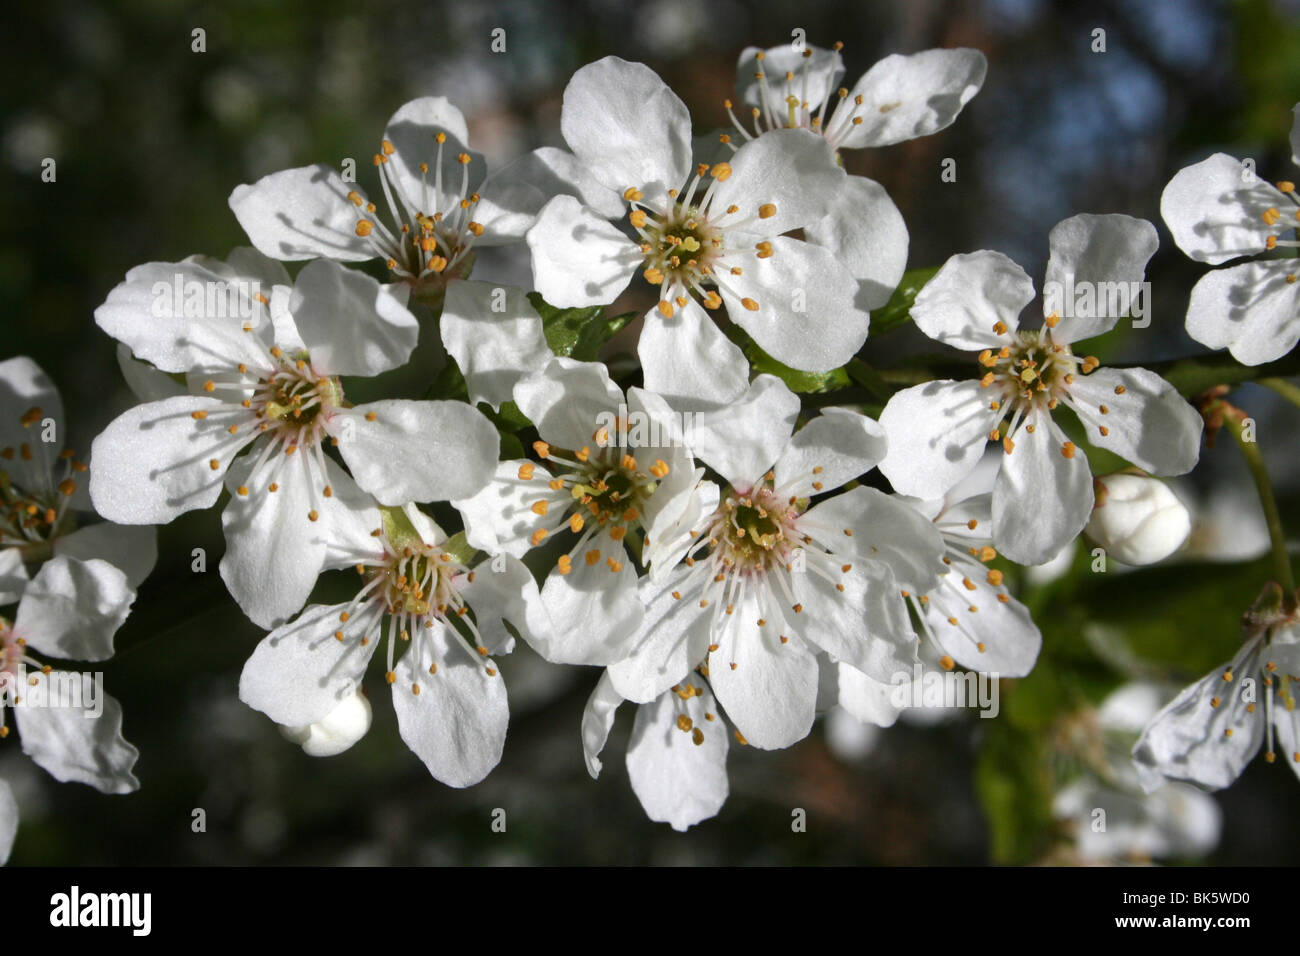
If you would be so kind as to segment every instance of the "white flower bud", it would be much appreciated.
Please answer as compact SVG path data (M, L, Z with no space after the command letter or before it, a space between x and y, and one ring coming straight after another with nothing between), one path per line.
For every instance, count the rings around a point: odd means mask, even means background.
M370 727L372 719L371 706L363 693L357 691L337 704L322 720L312 724L294 727L280 726L281 733L288 739L300 745L308 755L321 757L334 755L344 752L364 736Z
M1087 535L1118 561L1135 566L1152 564L1169 556L1186 542L1191 526L1190 515L1186 508L1163 482L1147 476L1119 473L1096 479L1096 505L1086 529Z

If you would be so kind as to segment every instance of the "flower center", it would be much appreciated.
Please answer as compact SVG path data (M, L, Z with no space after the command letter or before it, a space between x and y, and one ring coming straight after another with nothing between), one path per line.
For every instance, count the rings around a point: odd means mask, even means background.
M1019 331L1000 350L985 349L978 356L979 364L988 370L980 381L981 387L993 389L995 397L990 403L990 410L1003 412L1001 422L988 434L991 441L1002 440L1006 451L1011 452L1014 447L1013 436L1028 414L1044 409L1052 412L1062 400L1078 411L1077 403L1071 401L1069 389L1079 373L1087 375L1099 367L1099 361L1093 356L1080 357L1074 354L1068 345L1052 341L1051 329L1060 321L1055 314L1048 316L1042 330ZM1007 326L999 320L992 329L997 335L1007 336ZM1073 443L1067 441L1062 447L1062 455L1073 457L1075 450ZM1100 414L1107 414L1107 406L1100 406ZM1108 429L1101 425L1101 435L1107 435ZM1025 426L1031 433L1035 427L1032 423Z
M722 231L710 223L699 206L687 206L675 201L662 216L645 217L643 233L647 279L661 283L665 280L686 288L694 288L712 273L715 261L720 257L723 242Z
M77 460L72 449L64 449L55 460L51 460L47 451L49 444L41 434L34 443L23 442L17 447L0 448L0 547L15 546L29 548L49 542L58 534L72 530L74 520L70 512L70 502L78 486L72 475L87 471L87 465ZM31 462L41 457L45 467L40 470L48 477L48 487L44 489L28 489L17 484L4 464L16 460ZM32 407L20 417L20 423L26 430L41 425L46 416L40 407ZM44 554L28 552L30 560L44 558ZM57 467L61 474L54 474Z
M472 211L482 197L469 189L470 154L461 151L456 158L461 170L459 188L444 182L443 163L446 134L440 130L434 137L437 147L431 182L428 162L420 162L421 184L418 196L404 196L393 181L387 166L396 150L390 141L382 140L380 152L373 157L394 226L390 227L376 216L377 207L355 190L348 193L348 199L356 209L355 234L368 240L377 257L384 258L390 271L416 286L443 281L466 274L472 263L469 256L474 240L483 233L484 227L472 219ZM407 217L399 213L399 202Z
M444 547L425 542L400 509L385 508L381 510L383 525L372 532L383 551L359 561L354 567L366 583L339 616L339 628L333 636L340 642L347 640L349 629L364 647L383 635L385 619L388 623L386 679L391 685L396 679L395 663L398 642L412 645L405 650L423 665L429 645L421 645L421 637L440 619L463 639L452 642L477 663L490 654L459 590L459 579L473 582L475 573ZM438 674L438 660L432 659L427 670L430 675ZM489 662L484 671L493 678L498 672ZM411 685L411 693L420 694L419 683Z
M402 618L420 618L432 615L444 618L449 610L454 614L463 613L463 604L452 582L454 576L467 570L448 554L436 546L421 543L393 553L387 565L374 568L370 572L371 579L380 581L379 586L389 614Z
M712 557L726 572L745 574L763 573L777 566L786 567L794 562L794 552L806 544L805 538L794 525L801 513L796 500L779 498L768 484L762 483L743 495L732 491L722 500L706 533Z
M319 439L324 421L323 416L341 403L343 396L341 385L337 378L319 375L313 370L306 352L302 352L290 360L278 346L270 350L275 367L259 381L251 398L242 403L254 411L261 421L258 427L263 432L272 430L297 444L311 444ZM246 367L241 365L240 372L246 371Z
M560 467L548 485L552 492L569 491L573 502L568 507L568 528L585 539L606 529L614 541L621 541L629 531L639 528L645 505L659 483L669 472L669 465L660 458L644 472L634 456L617 447L601 447L609 438L607 429L601 428L593 436L597 449L586 446L574 452L553 449L547 442L537 441L532 447L541 458ZM544 517L549 509L550 499L542 498L531 504L530 511ZM535 466L526 462L518 472L521 479L532 480ZM540 527L532 536L532 545L537 546L548 535L546 529ZM601 559L600 551L594 549L586 553L589 563L594 564ZM567 554L560 559L560 572L566 575L571 568ZM617 572L623 568L615 557L608 557L610 570Z
M1075 373L1083 366L1087 372L1096 367L1095 360L1081 359L1075 356L1067 345L1052 342L1050 334L1039 331L1019 331L1013 345L1005 346L997 352L986 350L980 354L980 364L992 370L984 377L991 375L1007 399L1051 402L1058 398L1063 387L1073 382Z
M646 201L643 191L631 186L622 195L632 206L628 219L638 234L645 267L643 277L660 290L659 313L671 319L677 307L685 307L693 294L709 309L720 308L723 301L718 291L733 276L740 276L749 257L769 258L775 253L771 241L756 242L753 250L727 247L725 232L759 219L768 219L776 215L776 205L767 201L757 204L752 215L744 216L740 206L733 203L720 211L713 208L716 188L733 174L730 164L724 162L711 165L700 163L685 190L668 190L668 202L660 206ZM761 306L754 299L746 297L739 299L746 310L757 311ZM699 200L695 197L705 176L712 179Z
M812 94L809 89L813 49L805 48L799 70L786 70L779 91L771 88L763 50L756 54L758 69L754 74L761 104L750 109L752 132L743 125L735 113L730 98L723 103L734 129L748 142L771 130L803 128L823 136L834 149L838 149L846 134L864 122L864 96L858 93L849 104L849 90L841 86L834 95L835 106L828 122L825 116L833 96ZM883 114L902 105L897 102L883 105L880 110ZM723 133L719 141L736 149L729 134ZM837 41L832 48L837 53L843 49L843 44Z
M24 683L36 683L36 677L26 678L28 666L48 675L53 669L48 665L43 665L28 654L25 640L15 635L10 621L0 616L0 741L9 736L10 728L6 725L4 710L6 705L12 706L19 701Z

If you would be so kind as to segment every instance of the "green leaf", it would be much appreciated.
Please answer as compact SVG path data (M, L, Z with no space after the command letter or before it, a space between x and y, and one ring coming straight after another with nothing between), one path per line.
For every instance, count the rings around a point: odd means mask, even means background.
M448 354L446 364L439 372L427 390L424 396L426 400L453 400L468 401L468 395L467 384L463 374L454 359Z
M878 336L911 320L910 310L918 294L925 285L939 270L940 266L932 266L913 269L906 271L890 299L886 304L871 312L870 336Z
M774 375L779 378L795 393L825 393L849 386L851 382L847 369L843 367L822 373L811 373L789 367L769 355L738 326L729 323L724 329L725 334L742 349L755 374L765 373Z
M585 361L596 361L601 346L635 317L635 312L608 317L603 306L562 309L549 305L537 292L528 293L528 298L542 319L548 345L555 354Z

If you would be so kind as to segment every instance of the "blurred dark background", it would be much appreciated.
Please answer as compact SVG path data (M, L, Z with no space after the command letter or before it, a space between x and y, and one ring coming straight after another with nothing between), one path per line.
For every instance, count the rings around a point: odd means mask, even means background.
M472 144L495 169L537 145L558 144L561 90L575 68L609 53L651 64L690 106L698 134L722 126L741 48L787 43L797 27L817 46L843 40L848 86L881 56L939 46L977 46L990 60L987 84L948 131L907 144L845 155L848 168L885 184L913 232L909 266L937 265L953 253L993 247L1014 257L1040 282L1051 225L1074 212L1122 212L1156 221L1163 245L1147 272L1155 292L1152 327L1111 343L1111 357L1160 359L1200 351L1181 331L1187 293L1203 270L1178 253L1158 217L1159 193L1174 171L1219 149L1253 158L1265 179L1295 178L1287 139L1300 87L1300 4L1278 0L1169 0L775 3L592 0L587 3L183 3L131 0L104 4L26 5L0 35L7 81L0 87L2 357L32 355L61 386L77 449L133 401L91 313L132 265L202 253L220 256L246 241L225 200L234 186L285 167L371 155L388 115L415 95L444 94L467 114ZM621 762L632 711L623 710L596 783L583 770L577 726L596 671L552 670L523 649L502 663L512 699L512 724L503 763L482 785L462 793L436 783L400 741L382 680L371 688L376 726L351 752L324 761L307 757L234 697L240 667L261 634L240 615L215 572L222 548L218 510L189 516L160 531L161 559L121 634L106 686L124 703L126 736L141 749L139 794L112 798L49 780L8 744L0 744L0 772L17 789L24 814L13 863L970 863L1070 860L1068 838L1043 805L1076 761L1069 727L1089 705L1132 673L1096 648L1101 620L1161 677L1183 682L1231 655L1239 618L1267 577L1267 560L1229 565L1201 559L1096 583L1077 573L1028 591L1048 641L1040 671L1010 692L1003 719L896 727L868 741L831 744L822 729L784 753L731 749L731 796L721 815L682 836L644 819ZM1224 830L1212 863L1295 863L1300 840L1296 778L1259 761L1219 800ZM1296 413L1257 388L1239 397L1261 419L1261 440L1291 516L1297 509ZM1207 453L1191 493L1242 481L1237 453L1228 443ZM791 833L791 809L808 810L808 833ZM208 551L208 573L189 570L193 547ZM957 183L940 182L940 162L957 159ZM490 831L495 807L507 809L508 833ZM493 28L506 29L507 52L489 51ZM207 811L207 833L191 832L192 809ZM57 160L57 181L40 181L45 157ZM193 29L206 31L206 53L191 51ZM878 359L910 345L904 332ZM1105 53L1093 51L1095 29L1105 30Z

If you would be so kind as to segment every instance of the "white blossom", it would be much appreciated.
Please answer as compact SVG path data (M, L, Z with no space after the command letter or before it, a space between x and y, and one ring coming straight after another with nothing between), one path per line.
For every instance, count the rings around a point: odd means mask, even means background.
M0 616L0 741L10 736L5 709L11 708L24 753L60 782L81 782L111 795L132 792L140 786L131 771L139 752L121 736L122 710L117 700L100 691L87 691L83 674L57 672L47 660L103 661L112 656L114 635L128 614L136 595L123 571L104 560L58 556L47 561L23 589L20 598L5 596L0 604L18 603L12 618ZM17 826L17 806L8 787L0 782L0 862L7 858Z
M684 555L640 584L646 614L627 657L608 668L613 687L624 698L645 704L684 680L697 665L743 739L764 750L788 746L807 734L816 710L819 652L884 682L916 661L916 648L901 591L930 591L938 585L943 547L937 530L922 514L878 491L864 486L811 503L874 467L885 451L879 425L856 412L831 407L794 433L799 401L776 377L760 375L742 402L704 416L697 426L696 453L728 482L713 510L704 509L688 532ZM682 554L675 543L656 540L654 547Z
M443 288L450 279L466 277L473 263L474 248L518 241L530 224L540 198L530 186L514 180L487 180L482 156L468 149L467 125L463 114L444 97L423 97L405 103L390 119L372 161L383 193L381 208L331 166L323 164L280 171L234 190L228 202L256 248L267 256L284 260L322 258L344 261L383 260L395 278L410 285L417 296L429 288Z
M0 604L17 599L28 577L28 569L57 554L84 559L102 558L124 570L132 587L138 587L153 569L157 554L155 530L105 522L83 524L85 515L92 509L87 489L87 466L64 441L68 425L60 395L50 379L31 358L19 357L0 363Z
M684 518L697 510L702 469L696 468L684 444L681 427L661 397L634 387L626 395L612 382L604 365L556 357L541 371L520 382L514 389L516 403L536 426L541 439L534 446L538 461L514 460L499 463L494 477L473 495L454 502L464 517L468 542L484 551L519 556L557 535L566 542L542 588L542 598L556 626L551 636L534 647L551 662L605 665L623 656L645 613L637 594L638 576L635 560L628 551L629 539L643 531L656 545L676 539Z
M1180 249L1196 261L1216 266L1244 256L1255 256L1277 248L1297 248L1300 240L1281 237L1292 232L1300 215L1300 202L1294 182L1280 181L1275 187L1257 178L1253 165L1223 153L1219 153L1177 172L1161 195L1161 214ZM1206 273L1193 288L1186 317L1186 331L1195 340L1213 349L1227 348L1240 363L1253 366L1276 360L1289 353L1300 339L1300 288L1294 256L1259 258ZM1295 145L1300 139L1300 112L1297 108L1292 130L1293 160L1300 166Z
M729 747L728 730L704 678L693 674L652 701L637 705L634 724L625 759L630 782L649 820L668 823L679 833L719 812L730 791L725 764ZM606 672L593 690L583 714L581 736L588 772L595 780L603 767L599 758L614 722L616 709L623 701Z
M385 285L323 259L305 266L290 289L283 267L250 249L233 253L229 264L197 258L134 268L95 313L100 326L158 369L187 377L190 393L141 404L121 415L95 440L92 449L91 495L101 515L126 524L161 523L216 501L224 484L232 495L222 517L228 545L221 567L223 577L245 612L259 625L275 624L302 606L323 562L329 513L325 505L339 487L355 481L385 504L450 499L479 488L496 462L500 439L489 421L473 407L457 402L385 400L356 405L345 400L340 376L372 376L404 364L416 343L417 323L405 307L406 287ZM220 289L217 309L157 309L156 283L170 287L178 275L187 287ZM337 449L352 476L326 455L326 445Z
M1034 297L1033 283L1020 267L999 253L985 251L952 257L918 295L911 313L918 327L931 338L963 350L977 351L984 377L974 381L937 380L905 389L892 396L880 418L889 438L889 454L879 467L899 492L923 498L940 497L974 468L989 441L1000 442L1005 453L992 496L993 541L999 551L1018 563L1035 566L1051 559L1083 529L1094 506L1089 464L1051 414L1062 403L1077 415L1091 444L1116 453L1153 474L1179 475L1195 466L1203 424L1200 415L1162 378L1146 369L1101 369L1097 358L1074 352L1078 342L1112 329L1121 315L1098 301L1063 317L1045 296L1043 327L1035 330L1018 330L1019 313ZM1052 231L1046 288L1056 291L1131 287L1142 280L1145 264L1158 245L1151 223L1120 215L1081 215L1060 222Z
M546 301L564 308L612 303L638 271L658 291L659 305L647 314L638 350L646 388L672 399L726 401L741 395L747 383L747 361L704 310L721 308L769 354L790 366L815 372L833 369L848 361L866 338L869 317L854 304L858 283L831 251L784 235L820 221L845 179L825 141L803 130L786 130L742 147L729 162L692 164L690 117L683 102L646 66L609 57L579 69L566 88L561 119L562 133L585 177L599 184L606 198L628 203L632 239L610 223L609 201L595 209L571 195L556 196L543 207L527 236L536 287Z
M386 508L360 499L340 502L347 514L332 523L330 567L354 567L362 583L353 599L337 605L310 605L295 620L269 633L246 663L240 681L240 699L298 735L340 734L329 726L342 718L345 738L362 734L352 700L379 645L386 639L385 679L390 686L401 737L437 779L452 787L467 787L483 779L500 760L508 721L507 689L492 655L510 653L514 640L503 621L533 640L533 628L545 620L532 576L516 559L501 555L499 571L490 558L472 569L438 526L413 506Z
M1300 679L1300 631L1297 627L1294 595L1285 595L1273 584L1245 617L1243 644L1231 662L1184 689L1147 724L1132 751L1144 789L1151 792L1167 780L1183 780L1213 791L1231 785L1263 745L1267 763L1281 758L1300 779L1300 712L1296 700Z
M823 136L833 150L882 147L935 133L949 126L982 86L988 66L984 55L975 49L933 49L909 55L891 55L874 64L851 89L839 85L844 69L838 42L832 50L788 44L763 50L751 46L742 51L737 68L737 87L742 103L749 107L749 127L735 114L731 100L724 104L742 144L779 130L803 128ZM857 307L872 310L886 303L906 268L909 235L901 214L882 186L868 177L849 175L841 181L839 196L823 219L804 228L808 240L831 251L848 266L860 285ZM734 137L725 133L722 139L735 151Z

